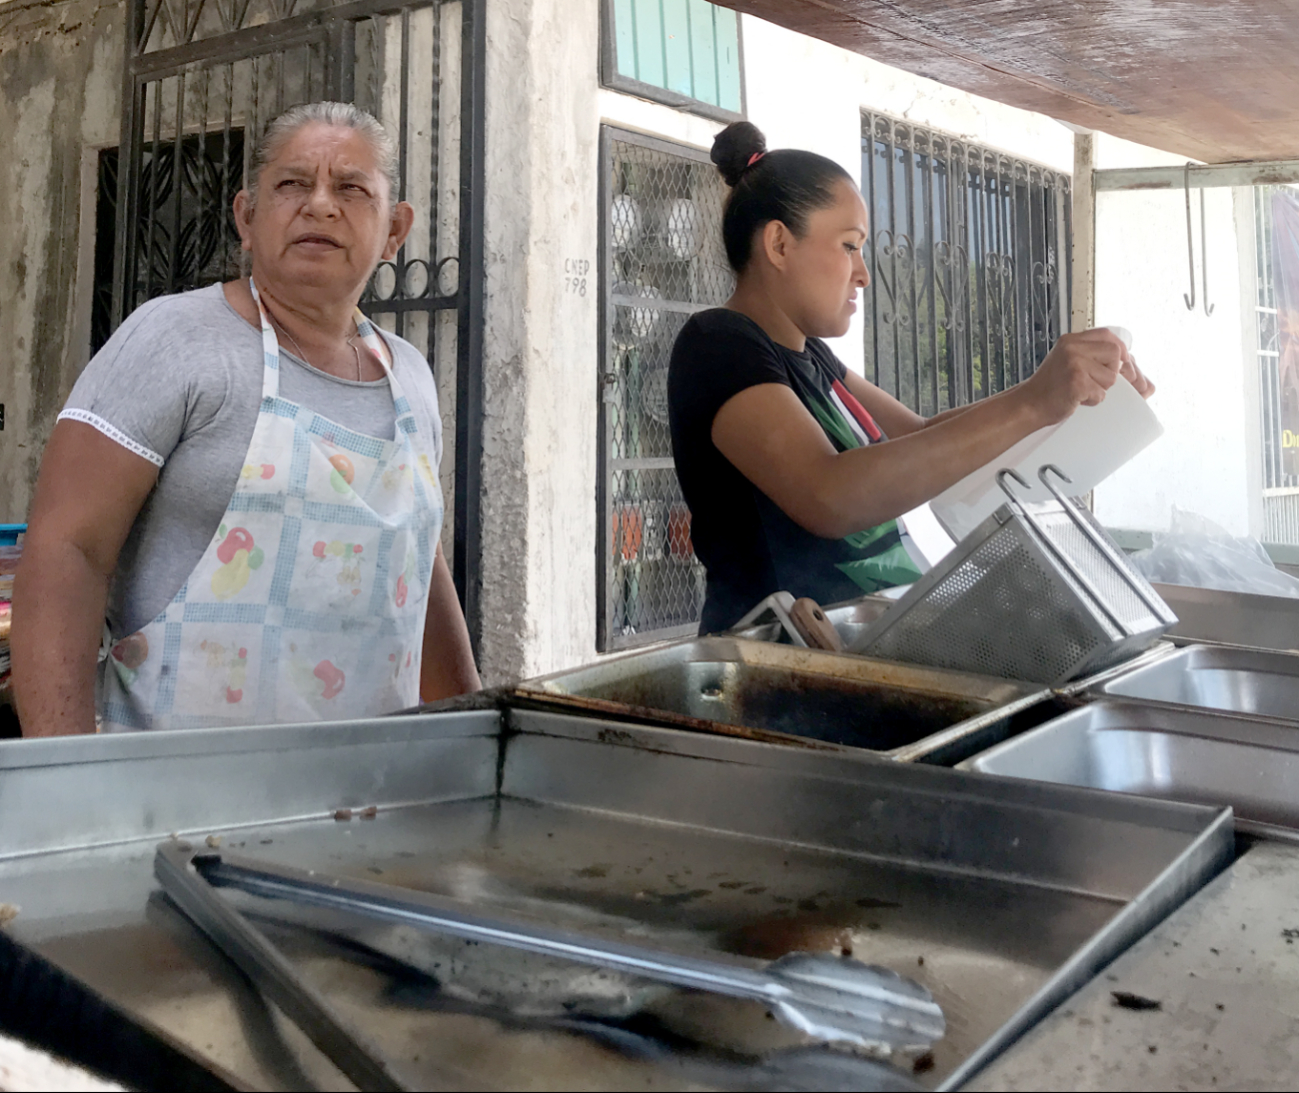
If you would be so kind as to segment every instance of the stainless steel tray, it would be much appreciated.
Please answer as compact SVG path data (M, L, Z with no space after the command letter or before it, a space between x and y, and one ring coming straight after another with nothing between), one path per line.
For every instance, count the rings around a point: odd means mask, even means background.
M768 743L864 749L901 761L955 762L1005 737L1010 718L1050 696L1048 689L1038 685L725 636L689 640L631 653L521 683L517 693L598 714L645 718L698 731L742 736Z
M1212 642L1237 646L1299 653L1299 599L1155 583L1154 588L1177 615L1178 621L1165 636L1180 641Z
M1246 715L1299 720L1299 655L1224 647L1192 645L1114 676L1092 688L1094 693Z
M952 1089L1198 888L1233 854L1230 812L970 774L517 709L420 716L331 725L145 734L0 744L0 900L22 907L10 933L121 1005L257 1088L343 1088L342 1077L264 1003L158 894L151 873L155 842L172 832L296 866L439 892L604 936L643 938L648 944L762 956L792 948L851 948L856 957L900 969L930 988L946 1013L949 1031L921 1082ZM440 1060L498 1088L792 1088L770 1070L801 1042L748 1004L642 985L503 950L326 919L275 932L284 952L400 1068L419 1080L421 1060ZM678 1037L677 1048L635 1052L654 1024ZM837 1055L841 1083L853 1056ZM744 1058L774 1052L746 1069Z
M1146 703L1103 700L1078 709L961 763L960 768L984 773L1094 788L1234 808L1239 829L1299 841L1299 800L1294 793L1299 781L1299 730L1291 723L1245 719Z

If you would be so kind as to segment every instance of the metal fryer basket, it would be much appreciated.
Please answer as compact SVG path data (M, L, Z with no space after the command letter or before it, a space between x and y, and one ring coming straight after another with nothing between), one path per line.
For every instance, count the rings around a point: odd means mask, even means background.
M1084 673L1095 673L1145 650L1178 620L1085 507L1063 495L1047 475L1069 480L1051 465L1040 468L1039 477L1056 498L1055 502L1020 503L1007 486L1007 476L1027 485L1013 470L1002 470L997 479L1010 500L966 538L856 641L851 651L876 657L1056 685Z

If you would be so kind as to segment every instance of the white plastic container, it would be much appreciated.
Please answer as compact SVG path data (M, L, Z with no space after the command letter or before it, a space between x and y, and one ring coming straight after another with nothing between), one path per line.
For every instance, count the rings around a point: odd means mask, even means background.
M1072 480L1070 485L1062 487L1069 496L1081 496L1098 485L1160 436L1164 430L1146 401L1126 379L1121 376L1098 407L1080 407L1064 421L1031 434L997 458L961 480L930 502L933 514L955 540L960 541L1007 499L995 481L997 472L1013 466L1031 487L1019 494L1028 501L1049 501L1051 496L1038 480L1038 468L1045 464L1055 464ZM1110 327L1129 346L1131 336L1122 328Z

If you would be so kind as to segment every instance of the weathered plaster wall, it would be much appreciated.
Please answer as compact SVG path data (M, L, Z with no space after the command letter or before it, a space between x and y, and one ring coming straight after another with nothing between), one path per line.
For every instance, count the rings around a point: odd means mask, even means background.
M118 140L123 11L121 0L68 0L64 3L31 4L18 0L0 7L0 347L0 400L6 407L5 429L0 434L0 521L24 520L41 453L55 418L88 354L88 302L80 297L92 287L77 271L83 254L83 210L93 215L93 202L83 203L83 154Z
M585 295L565 290L565 263L588 262L593 275L596 260L598 127L597 99L598 7L596 0L496 0L488 6L486 251L487 255L486 390L483 513L483 638L480 651L484 681L500 681L590 659L594 653L597 304L593 276Z

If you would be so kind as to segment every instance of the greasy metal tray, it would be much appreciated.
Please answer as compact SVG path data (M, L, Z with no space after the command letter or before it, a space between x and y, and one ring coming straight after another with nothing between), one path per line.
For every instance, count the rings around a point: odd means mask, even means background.
M1294 840L1299 839L1299 802L1294 791L1299 782L1299 730L1292 723L1240 718L1156 704L1106 699L1084 706L961 763L958 768L996 775L1080 786L1234 808L1237 829Z
M1118 673L1091 688L1094 693L1201 709L1213 709L1244 715L1299 720L1299 655L1228 647L1192 645Z
M952 763L1006 737L1011 718L1049 697L1049 689L1037 685L727 636L687 640L606 659L595 664L548 675L518 685L517 694L597 714L643 718L698 731L743 736L765 742L808 746L815 743L871 751L896 760Z
M766 957L791 949L843 950L902 971L928 986L946 1013L948 1033L918 1077L928 1087L953 1088L1197 889L1231 856L1234 837L1228 811L818 752L542 712L493 710L311 726L156 733L0 744L0 900L22 907L9 932L129 1011L257 1088L344 1088L343 1079L160 896L151 873L155 843L173 833L295 866L435 891L604 936L642 938L647 944ZM854 1056L808 1046L751 1004L654 987L488 946L445 941L404 929L312 920L313 929L276 928L275 936L293 963L418 1084L422 1060L453 1064L487 1088L815 1088L805 1070L835 1063L837 1088L853 1088Z

